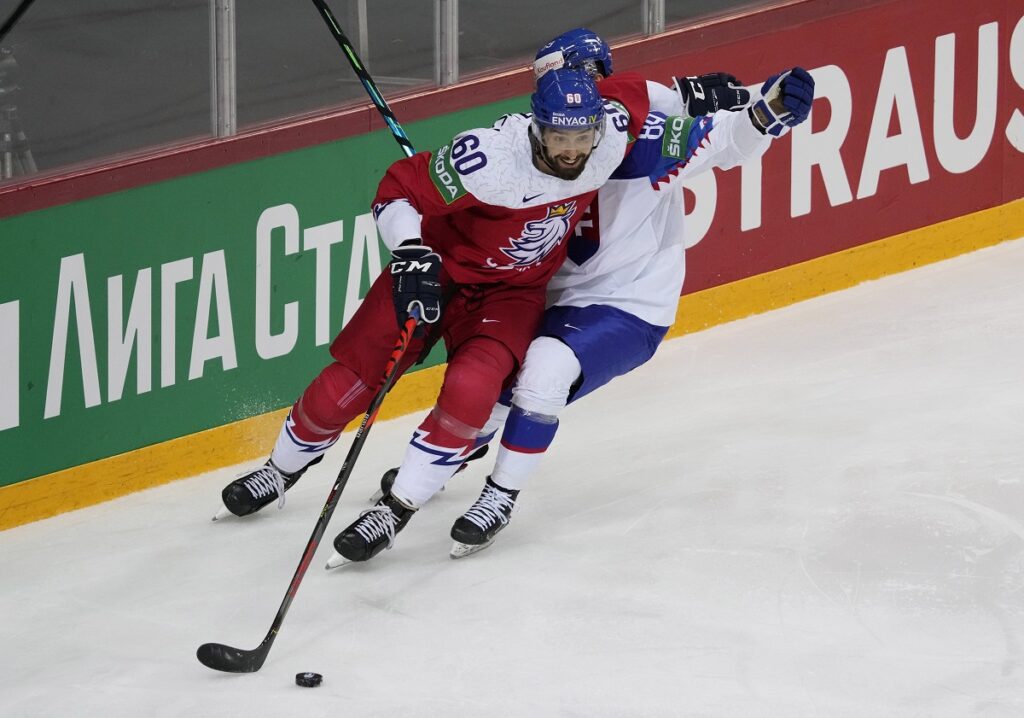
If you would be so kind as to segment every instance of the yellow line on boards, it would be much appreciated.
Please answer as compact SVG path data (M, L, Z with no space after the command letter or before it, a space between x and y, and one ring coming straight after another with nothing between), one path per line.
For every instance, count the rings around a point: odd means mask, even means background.
M947 259L1024 235L1024 199L903 233L828 255L684 296L680 300L675 323L666 336L671 338L851 287L860 283Z
M132 493L234 464L266 458L277 436L289 408L284 408L114 456L59 471L0 488L0 530L96 504ZM443 367L438 365L405 376L385 400L377 420L394 418L430 406L440 389ZM211 487L211 501L217 502L221 486ZM361 417L348 429L354 429Z
M1024 199L921 228L770 272L683 296L668 338L675 337L833 292L867 281L946 259L1024 235ZM288 409L282 409L0 488L0 531L236 463L257 460L267 456ZM444 367L439 365L404 376L385 401L378 419L383 420L430 408L440 388ZM211 501L215 501L221 486L211 487Z

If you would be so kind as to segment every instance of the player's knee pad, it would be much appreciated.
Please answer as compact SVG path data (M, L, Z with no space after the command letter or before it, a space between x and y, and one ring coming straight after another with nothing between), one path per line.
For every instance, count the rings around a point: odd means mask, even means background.
M579 361L572 349L558 339L551 337L539 337L531 343L513 389L513 404L526 411L542 415L556 416L567 403L571 388L580 376L582 369Z
M292 409L291 418L295 424L294 430L301 439L309 441L338 433L354 418L367 409L373 395L372 390L352 371L340 363L335 362L324 368L307 388Z
M488 337L479 337L470 340L460 347L450 360L446 371L443 385L437 401L437 408L445 414L478 430L485 424L498 398L503 383L514 367L514 358L509 350L501 343Z
M434 445L447 447L468 446L473 442L479 433L479 428L466 423L435 405L424 421L419 425L419 431Z

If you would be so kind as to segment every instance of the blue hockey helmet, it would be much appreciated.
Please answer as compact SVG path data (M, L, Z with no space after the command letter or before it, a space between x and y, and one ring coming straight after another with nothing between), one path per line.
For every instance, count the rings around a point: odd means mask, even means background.
M594 81L581 69L562 68L547 72L537 80L536 90L530 98L534 124L540 127L549 127L564 131L594 129L599 131L603 128L604 114L603 100L599 94Z
M537 79L549 70L564 67L584 69L593 77L597 74L606 77L612 75L612 59L610 46L599 36L588 28L575 28L558 36L545 45L537 52L533 65L534 74Z
M537 80L537 88L531 98L533 115L530 130L531 143L535 153L551 172L562 179L573 180L581 174L589 157L603 137L605 118L603 101L597 90L594 80L582 69L561 68L548 71Z

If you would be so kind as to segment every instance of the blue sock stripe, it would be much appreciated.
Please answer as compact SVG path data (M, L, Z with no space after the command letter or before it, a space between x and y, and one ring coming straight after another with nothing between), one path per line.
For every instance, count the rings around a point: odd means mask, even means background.
M546 450L553 440L558 428L558 421L540 421L518 407L513 406L506 424L502 437L502 444L514 450L518 449L532 453Z
M284 427L289 439L304 453L314 453L327 450L337 441L341 434L325 441L317 442L307 442L300 439L296 436L287 422Z
M474 449L478 448L483 445L489 443L493 439L497 432L497 429L488 434L479 436L475 439L473 444L471 448Z
M430 462L432 465L447 466L460 466L465 460L468 454L470 447L460 449L456 449L437 446L427 443L424 439L426 433L416 429L410 442L412 446L429 455L437 456L438 458Z

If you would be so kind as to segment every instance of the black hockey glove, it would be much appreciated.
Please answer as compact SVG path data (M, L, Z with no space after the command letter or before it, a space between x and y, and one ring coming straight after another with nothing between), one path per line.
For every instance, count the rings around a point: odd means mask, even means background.
M421 324L433 324L441 318L441 285L440 280L441 258L430 248L422 244L420 239L406 241L392 252L393 258L388 267L392 276L393 299L399 326L403 326L414 308L418 310ZM417 335L422 335L425 331L418 324Z
M744 108L750 102L750 94L734 76L726 73L711 73L703 75L674 78L675 87L683 102L684 113L691 117L697 117L723 110L736 111Z

